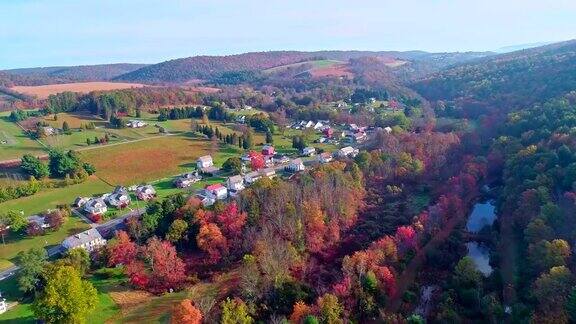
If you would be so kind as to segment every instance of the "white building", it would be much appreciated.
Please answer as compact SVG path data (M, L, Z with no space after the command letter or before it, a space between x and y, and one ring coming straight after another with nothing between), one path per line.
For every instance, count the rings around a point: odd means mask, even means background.
M274 178L276 176L276 172L274 168L267 168L259 170L259 172L262 177L266 177L270 179Z
M152 185L141 185L136 188L136 195L138 199L143 200L149 200L155 197L156 196L156 192Z
M206 168L212 167L214 165L212 157L209 155L205 155L207 156L202 156L198 158L196 164L198 169L202 170Z
M306 147L302 149L302 155L307 156L311 156L315 155L316 151L317 150L313 147Z
M50 224L46 223L45 218L45 217L37 215L34 215L27 218L28 222L38 224L41 228L45 229L50 227Z
M86 213L94 215L101 215L106 213L107 211L107 207L105 201L101 198L93 198L86 203L83 208Z
M86 231L70 236L63 241L62 245L66 250L70 250L76 248L83 248L90 252L97 248L106 244L106 241L96 229L93 228Z
M228 194L228 192L227 188L223 185L219 183L218 184L214 184L206 186L205 190L209 192L217 198L215 199L221 200L227 198Z
M236 191L240 191L244 189L244 180L241 175L237 175L229 177L228 176L226 187L227 185L228 190L232 191L232 190Z
M184 188L188 187L202 179L202 177L196 173L187 173L180 176L174 181L174 185L179 188Z
M141 128L147 126L147 123L144 122L139 120L130 120L126 125L127 127L134 128Z
M130 201L130 196L126 193L122 193L118 192L120 193L115 193L107 197L107 201L109 205L116 207L125 207L130 204L131 200Z
M343 148L342 148L338 151L336 153L338 157L343 157L341 158L348 157L354 157L359 153L358 149L356 149L350 146L348 146Z
M305 170L305 167L303 162L302 159L298 158L291 161L289 165L286 167L288 171L295 172L297 172Z
M257 171L253 171L248 173L247 173L244 178L246 183L249 184L251 184L255 182L261 178L262 177L260 173Z

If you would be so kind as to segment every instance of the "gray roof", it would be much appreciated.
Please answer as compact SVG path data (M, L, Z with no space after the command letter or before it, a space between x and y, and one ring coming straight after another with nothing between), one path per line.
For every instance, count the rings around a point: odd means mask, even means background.
M101 203L100 204L105 206L106 205L103 199L101 198L94 198L90 200L86 203L86 206L90 207L94 207L97 203Z
M70 236L63 241L62 245L67 248L72 248L77 247L83 244L91 242L98 239L102 239L101 234L95 229L93 228L86 231Z
M241 175L234 175L236 176L232 176L228 178L228 181L231 183L239 183L243 182L243 179Z

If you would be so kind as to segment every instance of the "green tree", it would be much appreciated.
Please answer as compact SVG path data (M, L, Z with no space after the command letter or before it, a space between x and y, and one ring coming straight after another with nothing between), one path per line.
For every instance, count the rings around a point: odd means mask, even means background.
M42 273L46 266L48 257L46 250L42 248L32 248L29 250L20 252L17 256L17 260L16 262L20 269L18 280L18 285L20 290L26 293L31 293L35 292L40 282Z
M237 174L241 173L242 169L242 163L239 157L232 157L230 158L229 158L224 162L222 167L224 171L229 172L233 172L231 173Z
M11 210L4 214L0 214L0 223L4 224L5 226L9 226L12 231L14 232L18 232L23 229L27 226L28 222L26 218L22 212L19 212Z
M254 322L251 316L249 315L247 306L241 299L237 298L232 299L228 298L221 304L222 313L221 318L220 324L250 324Z
M80 248L76 248L66 252L63 258L57 261L63 265L72 266L80 275L84 275L90 267L90 256L87 250Z
M565 308L568 315L571 321L572 322L576 322L576 287L573 287L567 299Z
M306 324L319 324L319 322L318 318L313 315L309 315L305 317L303 323Z
M273 136L272 132L268 131L267 130L265 139L266 143L271 144L273 144Z
M482 274L477 270L472 258L466 256L459 261L455 268L454 275L453 279L455 284L460 288L476 288L480 285L482 278Z
M253 140L253 135L251 130L248 130L244 135L243 148L246 149L251 149L253 146L254 145Z
M35 316L49 323L84 323L89 313L94 310L98 302L97 291L90 282L82 280L77 270L70 266L52 266L45 273L44 278L46 283L43 291L38 294L32 306Z
M29 154L25 154L21 159L21 167L25 172L31 176L35 177L37 179L41 179L49 176L50 172L48 166L40 161L40 159Z
M320 309L321 319L323 323L332 324L343 323L341 318L343 310L342 306L339 302L337 297L335 295L327 293L322 296L318 301L319 307Z
M67 134L70 132L70 128L68 123L66 122L68 121L64 121L62 127L63 132Z
M185 221L181 219L176 219L170 226L166 235L166 240L171 241L169 242L175 243L183 239L184 235L185 235L188 228L188 223Z

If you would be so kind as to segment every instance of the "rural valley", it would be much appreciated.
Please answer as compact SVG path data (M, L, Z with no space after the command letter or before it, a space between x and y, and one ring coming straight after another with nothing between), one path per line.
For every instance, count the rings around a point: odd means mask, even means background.
M78 64L39 67L15 66L0 71L0 323L289 323L293 324L380 323L576 323L576 174L576 39L513 47L505 51L452 51L294 50L246 51L240 54L190 56L148 63ZM103 31L89 30L88 37Z

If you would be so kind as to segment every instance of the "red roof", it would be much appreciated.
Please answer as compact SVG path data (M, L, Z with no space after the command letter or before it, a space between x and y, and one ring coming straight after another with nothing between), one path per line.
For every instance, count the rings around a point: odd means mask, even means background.
M217 190L224 187L222 184L218 183L216 184L214 184L206 186L205 189L211 191Z

